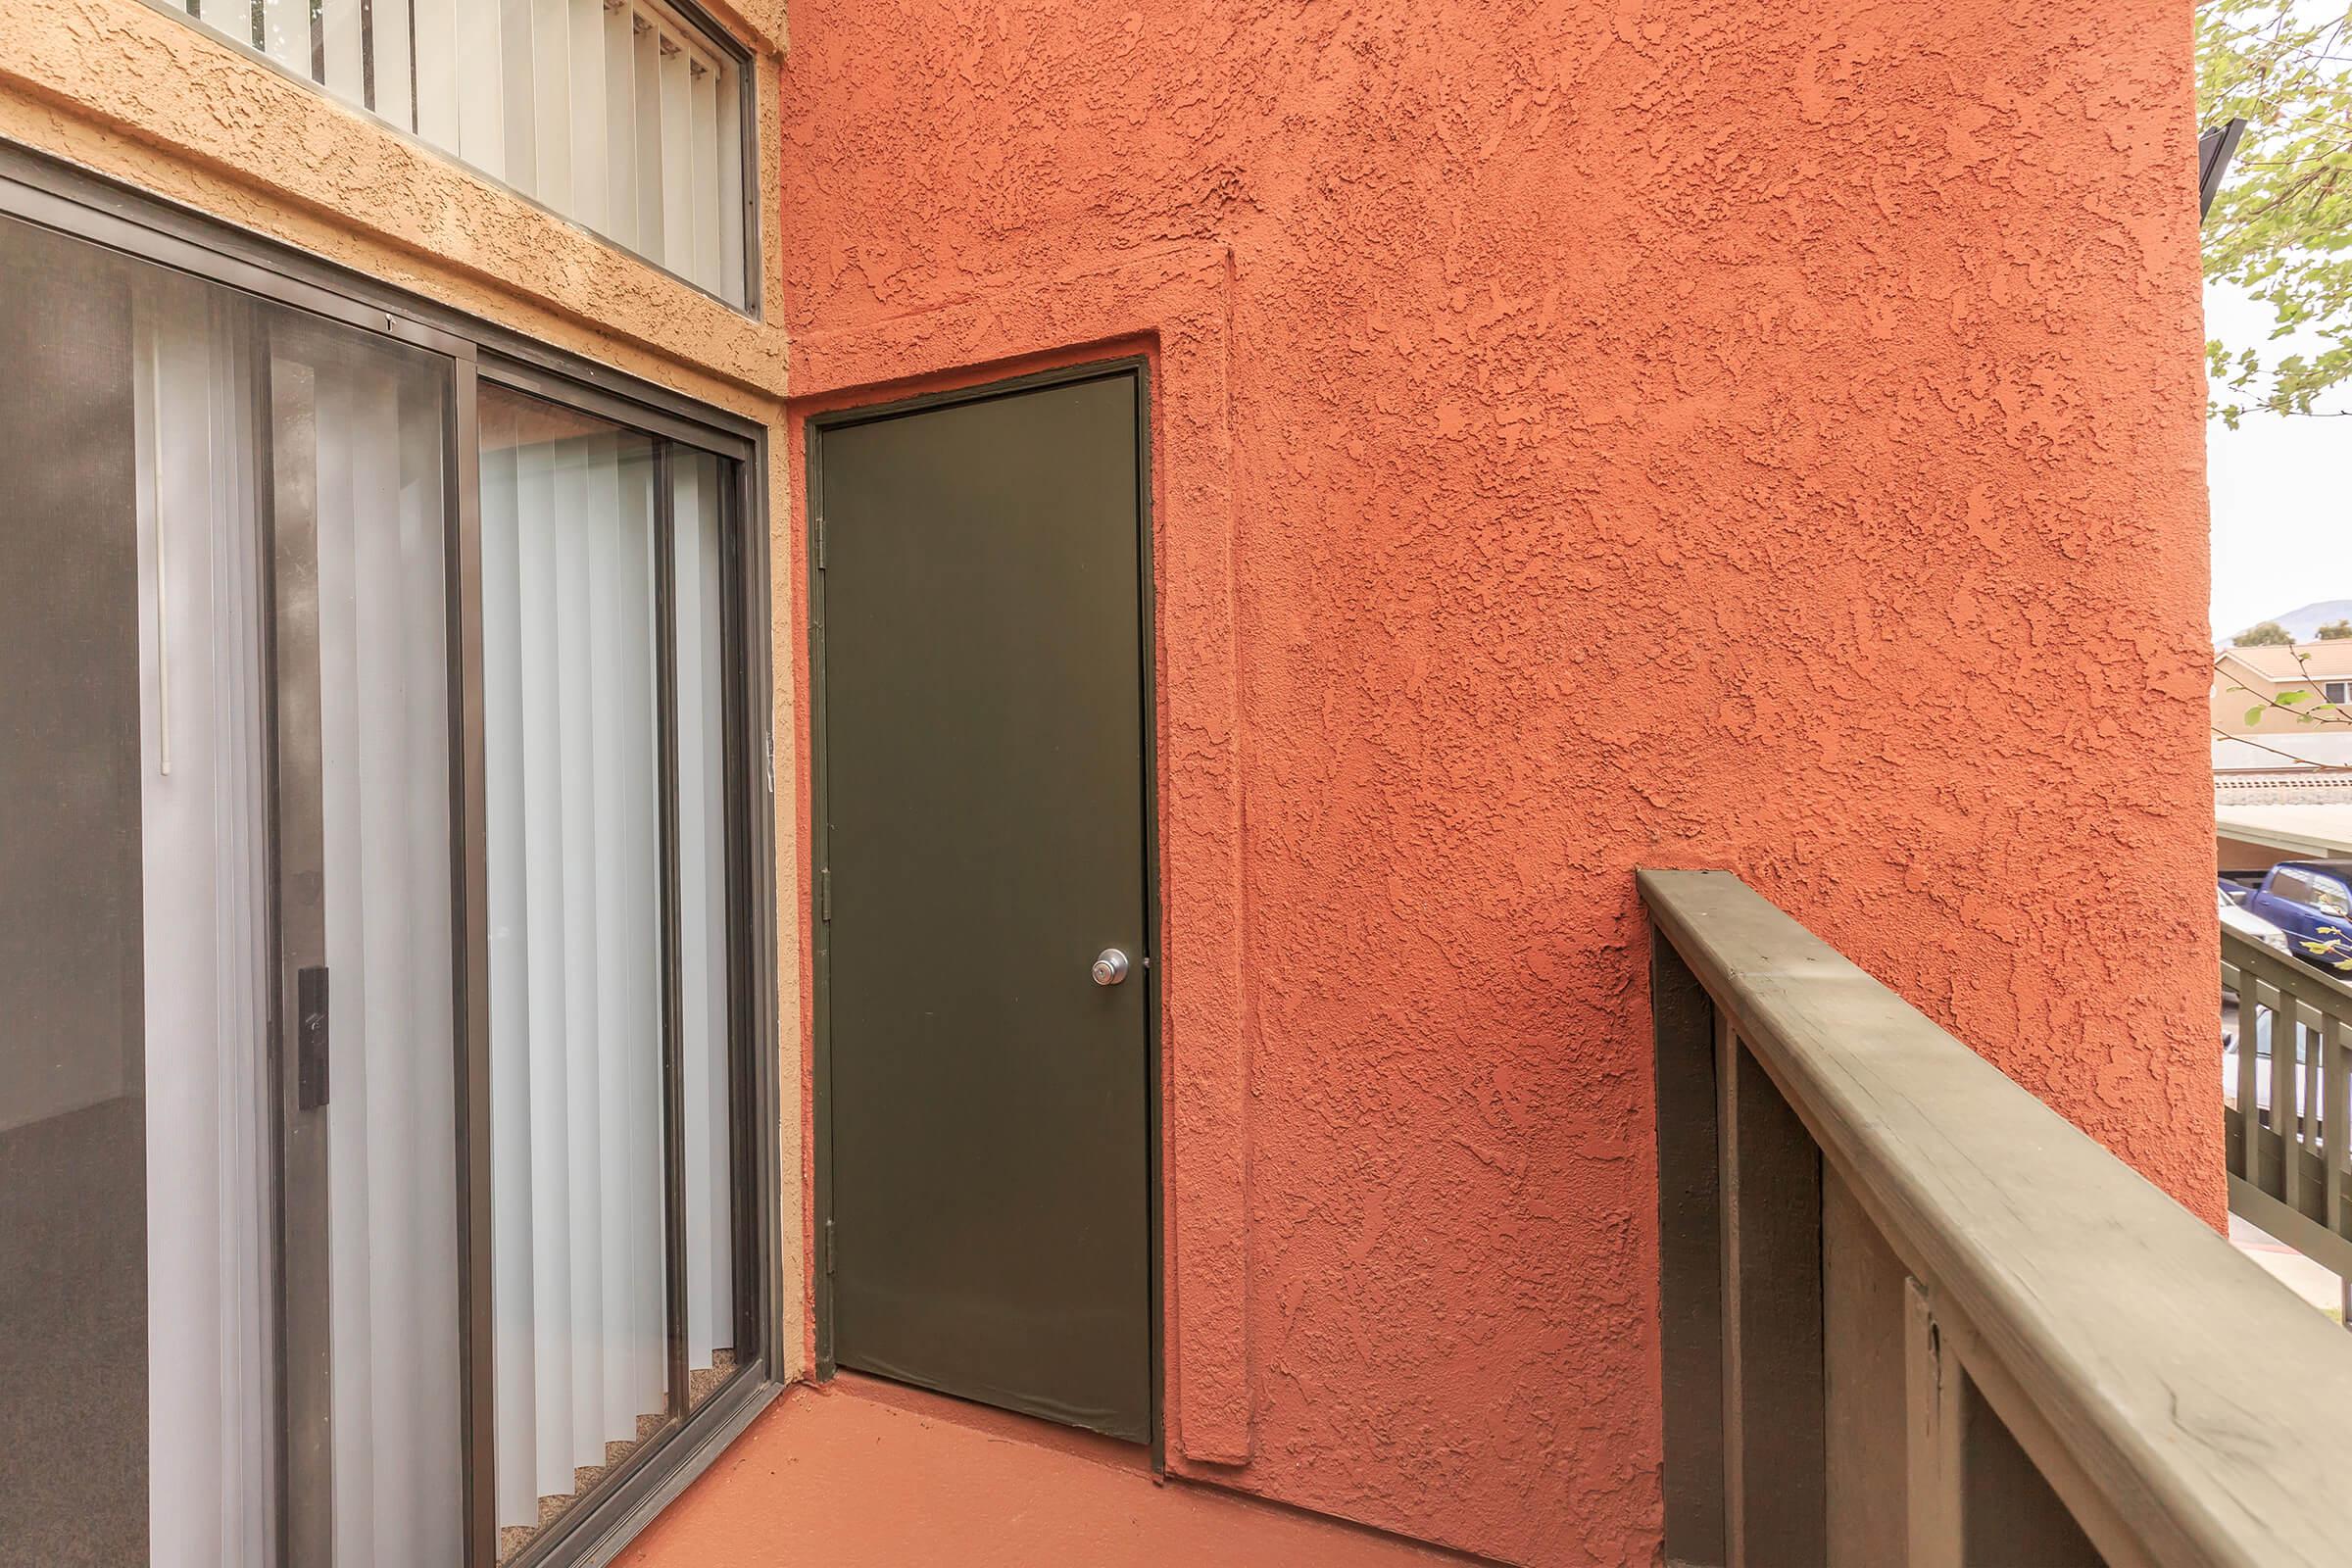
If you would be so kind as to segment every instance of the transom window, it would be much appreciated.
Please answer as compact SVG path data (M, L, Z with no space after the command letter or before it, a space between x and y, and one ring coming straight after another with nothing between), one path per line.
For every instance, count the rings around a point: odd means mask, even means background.
M772 1065L763 1065L756 719L751 440L671 408L645 408L289 279L268 299L10 215L0 178L0 1313L11 1338L0 1414L17 1455L5 1534L18 1560L537 1568L600 1548L723 1425L772 1389L767 1279ZM89 215L90 230L130 246L128 221Z
M747 131L756 119L742 54L716 30L657 0L168 0L191 19L738 307L746 306L756 224L747 223Z

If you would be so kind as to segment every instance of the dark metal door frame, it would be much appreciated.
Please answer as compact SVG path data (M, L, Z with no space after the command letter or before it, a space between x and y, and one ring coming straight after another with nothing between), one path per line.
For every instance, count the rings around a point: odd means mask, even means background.
M810 818L807 914L811 934L813 1232L810 1258L816 1345L816 1378L829 1381L837 1371L834 1344L832 1143L829 1126L832 1055L828 927L830 846L827 826L825 586L822 437L827 431L880 419L1087 381L1132 376L1136 393L1137 506L1143 778L1145 950L1155 961L1144 965L1149 1073L1146 1097L1149 1236L1150 1457L1154 1472L1164 1468L1164 1166L1162 1156L1162 997L1160 866L1155 682L1156 616L1152 538L1150 368L1143 356L1122 356L977 385L815 415L806 420L806 589L808 596Z

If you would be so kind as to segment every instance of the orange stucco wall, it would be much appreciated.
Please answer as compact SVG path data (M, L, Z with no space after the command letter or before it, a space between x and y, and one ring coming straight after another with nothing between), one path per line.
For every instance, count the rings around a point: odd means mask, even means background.
M1169 1007L1169 1453L1175 1470L1501 1558L1554 1564L1650 1561L1660 1518L1649 1053L1637 865L1731 866L2209 1218L2223 1211L2213 1056L2202 414L2187 4L1783 0L1181 0L1165 5L794 0L782 89L783 317L803 412L1115 347L1152 353Z

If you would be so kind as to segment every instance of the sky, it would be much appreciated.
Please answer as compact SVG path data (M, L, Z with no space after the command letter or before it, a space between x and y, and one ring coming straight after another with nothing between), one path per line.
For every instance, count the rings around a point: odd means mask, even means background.
M2315 601L2352 597L2352 419L2248 415L2234 432L2218 419L2208 421L2208 478L2211 506L2211 623L2217 638ZM2264 348L2270 313L2228 285L2206 285L2206 336Z

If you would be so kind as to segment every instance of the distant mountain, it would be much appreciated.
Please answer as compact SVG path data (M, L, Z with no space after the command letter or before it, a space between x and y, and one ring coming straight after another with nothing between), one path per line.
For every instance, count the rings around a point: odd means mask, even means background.
M2285 613L2266 618L2275 620L2298 643L2314 640L2318 626L2352 617L2352 599L2338 599L2310 604Z

